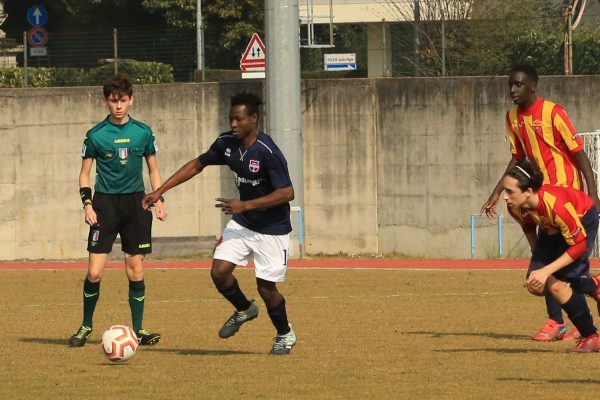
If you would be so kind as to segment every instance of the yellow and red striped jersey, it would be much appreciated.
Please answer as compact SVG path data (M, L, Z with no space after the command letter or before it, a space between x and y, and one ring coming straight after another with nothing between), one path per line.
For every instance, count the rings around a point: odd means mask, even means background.
M573 156L583 150L583 143L571 123L563 107L551 101L537 98L533 105L525 109L514 106L506 112L507 133L513 158L520 160L526 158L538 165L543 172L545 184L564 185L583 190L582 177Z
M543 232L550 235L561 233L569 247L567 253L574 259L581 257L585 252L587 246L585 239L587 235L582 221L585 214L594 207L594 203L588 195L581 191L565 186L543 185L538 192L539 202L536 210L528 210L517 207L508 208L509 213L524 227L538 225Z

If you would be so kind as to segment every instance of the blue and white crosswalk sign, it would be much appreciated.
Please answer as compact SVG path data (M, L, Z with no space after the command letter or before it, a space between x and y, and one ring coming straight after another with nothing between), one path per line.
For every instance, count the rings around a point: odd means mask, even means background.
M42 6L38 5L34 5L28 9L27 14L26 12L27 19L30 24L34 26L42 26L46 24L48 20L48 13L46 9Z
M346 53L342 54L325 54L324 59L325 71L332 71L357 70L356 53Z

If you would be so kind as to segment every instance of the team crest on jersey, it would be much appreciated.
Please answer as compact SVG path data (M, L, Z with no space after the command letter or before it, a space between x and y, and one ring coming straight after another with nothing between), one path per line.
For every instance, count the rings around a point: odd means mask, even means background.
M534 120L532 123L533 128L536 132L540 132L542 128L542 121L538 120Z
M249 168L251 172L255 173L259 172L260 168L259 164L261 163L257 160L249 160Z
M128 148L119 148L118 150L119 158L123 160L127 159L128 155Z

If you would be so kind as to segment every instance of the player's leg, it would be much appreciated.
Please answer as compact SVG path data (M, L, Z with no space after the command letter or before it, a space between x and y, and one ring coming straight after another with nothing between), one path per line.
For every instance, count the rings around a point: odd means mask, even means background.
M568 316L571 321L581 334L581 338L576 347L568 350L570 352L596 352L600 350L600 339L596 327L594 326L590 311L584 296L576 295L576 292L572 290L569 283L558 279L554 276L550 276L547 284L549 291L557 300Z
M95 193L93 200L93 207L98 219L98 224L89 228L87 249L89 253L88 269L83 286L83 320L81 325L69 340L69 344L74 347L83 347L92 332L93 324L93 316L100 294L100 284L107 259L117 234L117 227L119 218L113 197L100 193Z
M141 205L142 193L138 193L121 197L122 212L129 216L122 225L120 232L122 243L122 249L125 254L124 262L129 285L128 298L132 321L132 327L138 338L141 345L153 345L159 342L161 338L160 333L152 333L143 329L143 319L146 295L143 266L145 255L152 252L151 242L152 213L143 209Z
M562 313L562 308L558 301L549 293L545 293L545 299L548 318L543 327L532 335L531 338L536 341L541 341L548 342L556 340L562 340L567 332ZM540 269L552 262L562 253L558 254L556 247L561 244L558 235L546 235L541 233L538 238L535 249L530 261L527 278L532 271Z
M266 306L271 321L277 332L274 344L270 353L276 355L285 355L289 353L296 342L296 335L287 317L286 302L284 296L277 290L276 282L284 282L286 272L290 246L289 235L272 235L260 234L259 240L253 244L253 248L257 285L258 291Z
M239 330L242 325L258 316L258 308L252 299L248 299L242 291L233 273L237 265L247 265L250 254L250 250L246 243L247 240L252 239L254 233L231 220L226 227L215 248L211 272L211 277L215 286L221 295L231 303L235 309L234 313L226 320L219 332L220 338L227 338L232 336Z
M579 268L586 272L581 272L579 280L573 283L573 289L580 292L591 296L596 300L599 314L600 314L600 275L589 276L589 258L594 247L598 231L598 214L595 208L586 213L583 219L583 223L586 233L586 242L587 248L586 253L579 261Z
M98 254L94 253L89 253L88 270L83 285L82 298L83 296L83 317L82 322L79 328L69 339L69 345L73 347L83 347L92 332L93 326L93 316L100 294L100 283L105 265L109 254L103 253Z

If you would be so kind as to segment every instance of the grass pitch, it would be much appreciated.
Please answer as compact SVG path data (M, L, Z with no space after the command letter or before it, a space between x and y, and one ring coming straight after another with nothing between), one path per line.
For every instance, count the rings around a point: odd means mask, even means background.
M238 269L236 275L244 292L260 304L259 318L243 326L234 337L222 341L216 333L233 310L212 287L208 270L174 270L146 269L147 288L145 329L162 332L162 341L154 347L140 347L134 358L124 365L111 364L100 351L100 335L110 324L130 324L126 278L123 270L107 270L101 288L92 337L84 348L68 348L67 340L81 322L81 288L85 270L0 270L0 330L3 340L0 349L0 399L249 399L479 399L584 397L600 389L600 354L565 354L572 342L535 343L528 336L545 322L543 299L530 296L522 286L524 271L309 270L289 269L286 283L279 286L287 301L288 313L299 339L290 356L268 356L275 332L255 289L253 270ZM596 306L590 301L594 316Z

